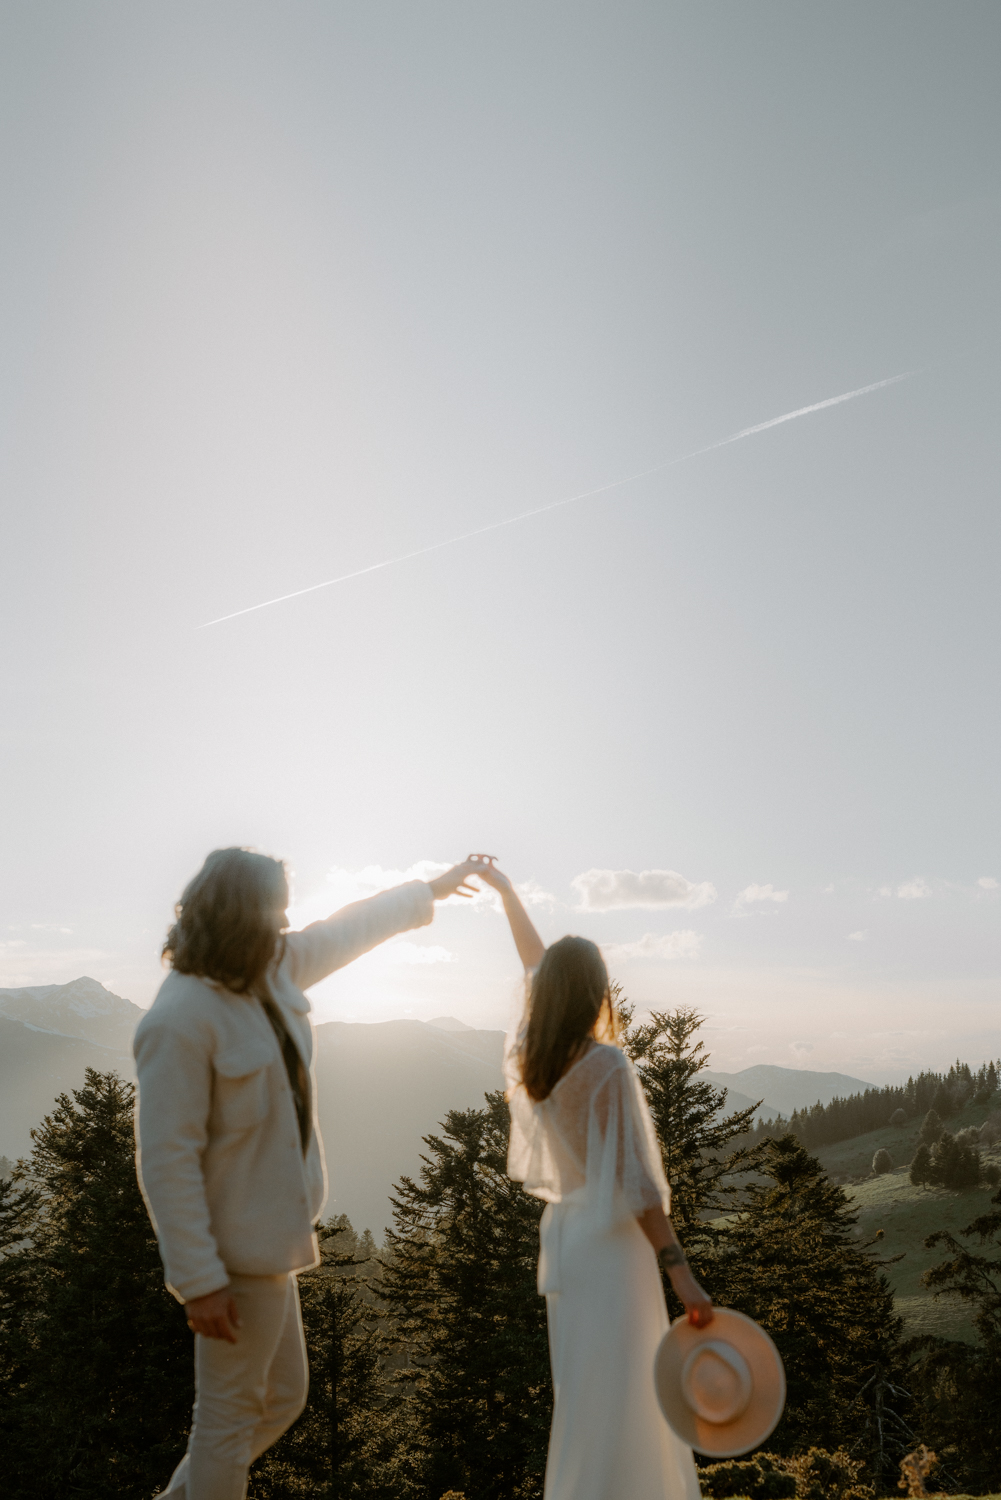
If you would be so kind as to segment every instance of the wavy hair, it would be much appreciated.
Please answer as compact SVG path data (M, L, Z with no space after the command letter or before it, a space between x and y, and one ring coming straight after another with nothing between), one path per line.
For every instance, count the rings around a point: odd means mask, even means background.
M546 1099L577 1053L585 1039L594 1033L600 1041L617 1041L617 1026L606 965L597 944L578 936L565 936L549 947L529 984L527 1026L519 1051L519 1071L528 1095L535 1101Z
M238 995L260 994L270 963L285 950L280 922L289 898L287 871L283 862L250 849L234 847L212 851L195 877L188 883L175 907L175 921L168 931L161 955L178 972L211 979Z

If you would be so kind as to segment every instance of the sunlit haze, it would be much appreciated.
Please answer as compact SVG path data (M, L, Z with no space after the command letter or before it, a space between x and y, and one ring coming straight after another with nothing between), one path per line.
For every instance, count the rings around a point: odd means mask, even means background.
M545 940L580 931L602 944L612 972L639 1008L697 1005L717 1069L775 1063L881 1080L1001 1054L998 651L1001 155L997 148L998 6L887 0L877 6L453 3L42 4L0 15L2 544L4 853L0 988L92 977L146 1007L163 977L158 952L179 891L212 847L246 843L289 860L296 926L379 889L485 850L519 883ZM401 936L312 992L318 1020L453 1016L476 1027L505 1027L519 998L519 964L495 897L442 906L432 926Z

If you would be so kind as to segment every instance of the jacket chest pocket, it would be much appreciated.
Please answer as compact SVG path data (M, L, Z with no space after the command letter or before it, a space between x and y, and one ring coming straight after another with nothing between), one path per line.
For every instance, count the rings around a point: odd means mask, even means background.
M269 1105L268 1068L273 1059L271 1051L262 1042L254 1041L217 1055L213 1061L215 1074L214 1087L214 1111L221 1133L233 1133L248 1130L261 1123L267 1114Z

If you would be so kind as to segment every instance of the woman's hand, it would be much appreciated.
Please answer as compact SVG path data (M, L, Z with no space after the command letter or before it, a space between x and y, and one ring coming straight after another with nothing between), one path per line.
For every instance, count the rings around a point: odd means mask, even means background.
M205 1337L223 1340L235 1344L240 1323L236 1303L228 1286L209 1294L188 1301L184 1304L189 1328Z
M687 1264L669 1272L673 1289L683 1304L690 1324L697 1328L706 1327L713 1319L714 1314L711 1300L704 1290L695 1279Z
M660 1269L668 1275L675 1293L684 1306L689 1322L696 1328L706 1327L714 1318L711 1300L694 1277L672 1224L662 1206L654 1206L638 1216L638 1223L654 1249Z
M467 898L478 894L476 887L470 887L464 883L471 873L481 873L476 858L471 857L464 862L453 867L429 883L434 900L443 900L454 894Z
M473 872L486 884L502 894L513 892L513 885L509 878L498 869L495 863L496 857L483 854L470 854L467 859L467 864L473 867Z

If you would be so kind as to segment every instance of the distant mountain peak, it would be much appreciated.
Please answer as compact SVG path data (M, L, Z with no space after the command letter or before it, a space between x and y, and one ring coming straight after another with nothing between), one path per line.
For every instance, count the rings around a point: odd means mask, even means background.
M713 1082L758 1098L764 1098L767 1102L758 1112L762 1117L779 1113L788 1118L794 1109L810 1108L816 1101L826 1105L836 1096L844 1097L863 1092L873 1085L846 1074L787 1067L771 1064L755 1064L733 1074L708 1070L702 1075Z
M425 1023L439 1030L447 1032L457 1032L472 1031L476 1029L458 1019L450 1016L442 1016L430 1020Z
M91 976L82 976L67 983L6 989L0 989L0 1015L16 1021L34 1030L80 1039L118 1051L129 1051L133 1030L144 1012L130 1001L113 993Z

